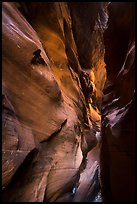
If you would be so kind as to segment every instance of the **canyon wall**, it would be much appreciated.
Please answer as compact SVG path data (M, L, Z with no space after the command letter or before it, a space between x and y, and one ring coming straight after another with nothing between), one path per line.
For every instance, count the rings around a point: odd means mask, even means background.
M2 80L3 90L3 119L2 140L3 144L2 167L3 178L2 182L3 188L3 201L24 201L39 202L43 201L56 202L93 200L100 188L98 175L99 169L99 153L98 140L96 137L96 133L100 134L101 115L99 111L102 94L102 88L101 84L104 84L106 75L105 64L103 60L104 54L103 38L102 37L104 31L103 24L101 24L100 17L103 12L103 4L85 4L84 12L85 14L89 5L91 10L96 9L95 14L89 13L92 23L90 30L86 34L84 33L90 25L90 21L85 28L84 23L85 20L83 16L83 25L81 25L82 21L81 16L77 16L79 11L83 12L83 7L66 3L54 2L43 3L39 2L17 3L8 3L4 2L2 10L2 44L3 76ZM91 73L92 68L91 61L87 62L87 66L83 67L81 59L86 56L92 56L94 51L94 68ZM91 39L90 50L86 53L85 49ZM83 43L84 49L80 50L79 47L80 39ZM76 41L77 29L81 32ZM103 71L97 72L100 63ZM99 47L98 43L101 43L99 51L95 47ZM100 81L97 76L101 73ZM86 177L88 172L90 180ZM77 17L76 21L74 13ZM96 99L99 101L97 104Z
M104 95L102 103L102 126L101 130L102 134L102 141L100 158L101 164L102 195L104 197L104 201L122 201L120 202L129 201L135 201L135 19L135 10L133 2L119 2L115 2L109 5L109 14L108 29L104 32L105 55L105 59L107 74L107 80L103 91Z
M130 201L134 200L134 127L134 65L135 49L134 28L134 3L84 2L80 3L54 2L2 2L2 9L2 191L3 201L12 202L74 202L95 201L101 189L103 201Z

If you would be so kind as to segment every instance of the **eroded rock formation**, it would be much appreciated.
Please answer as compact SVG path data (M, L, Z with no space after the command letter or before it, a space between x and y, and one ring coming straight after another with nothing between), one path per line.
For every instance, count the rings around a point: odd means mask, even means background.
M101 174L103 185L102 193L105 201L122 201L120 202L129 201L135 201L135 30L134 17L135 19L134 3L124 3L114 3L110 4L109 9L109 14L108 29L104 32L105 54L105 59L107 74L107 80L104 89L104 95L102 103L102 136L101 159L102 167L101 165L102 172Z
M115 141L122 152L126 150L129 139L129 130L133 130L133 123L129 124L127 131L126 142L121 144L123 140L121 133L126 118L131 117L131 123L133 119L132 113L133 109L134 81L132 80L133 73L134 41L133 32L131 39L129 35L130 28L125 26L132 25L132 18L128 19L127 25L117 20L113 29L113 21L116 9L112 7L112 12L110 12L110 24L107 30L108 12L107 13L108 2L92 3L42 2L14 3L2 2L2 54L3 66L2 70L3 74L2 83L3 126L2 133L2 171L3 201L13 202L17 201L46 202L62 202L93 201L100 190L101 184L103 199L108 200L110 192L113 193L112 200L117 200L115 191L117 175L114 169L113 157L116 156L116 161L122 161L117 159L118 150L115 154L111 154L110 147L111 139ZM109 32L118 32L119 28L126 33L124 42L123 38L124 49L121 49L122 56L118 58L110 47L110 42L116 50L121 38L118 38L117 45L113 40L113 35L108 38ZM134 142L132 139L130 148L126 151L132 159L125 158L125 164L127 160L132 163L134 157L132 149ZM132 8L130 2L126 9L123 5L126 19L126 12L131 12ZM129 85L129 93L125 92L125 86ZM104 84L105 84L103 104L101 104L103 93ZM101 181L100 178L100 156L101 154ZM110 186L110 180L112 181L110 191L105 190ZM100 110L102 113L102 129L101 128L101 115ZM106 126L110 122L114 127ZM120 85L121 77L123 81L122 86ZM107 70L107 82L106 75L105 62ZM107 92L111 92L109 96L107 98ZM101 129L102 131L102 140L100 134ZM117 78L117 84L113 83ZM109 155L111 163L107 159ZM100 154L100 143L102 144ZM114 117L109 117L112 113ZM132 164L127 162L127 166ZM130 42L128 50L128 42ZM130 83L126 83L129 79ZM121 96L120 100L117 98ZM117 69L113 66L116 65Z

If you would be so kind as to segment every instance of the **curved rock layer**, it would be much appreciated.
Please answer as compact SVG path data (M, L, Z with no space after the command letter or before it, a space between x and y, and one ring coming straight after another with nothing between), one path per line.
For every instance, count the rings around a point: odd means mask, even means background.
M102 194L104 198L104 201L122 201L120 202L129 201L135 201L135 34L135 26L134 20L135 16L134 3L124 3L113 3L109 5L109 14L108 29L104 32L105 54L105 60L107 72L107 80L103 91L104 95L102 103L102 134L101 159L101 168L102 190ZM122 18L120 17L122 12Z
M13 2L2 2L2 73L2 112L3 119L2 130L2 177L3 201L12 202L76 202L80 201L95 202L101 191L104 200L122 200L125 192L125 200L132 200L134 187L134 97L134 39L133 20L133 3L109 4L109 22L107 30L108 13L107 8L109 3L97 2L70 3L64 2ZM130 188L129 196L125 187L129 182ZM124 13L121 20L121 9ZM126 19L129 13L131 18ZM121 32L125 34L122 39ZM131 177L125 169L129 170ZM114 41L115 35L119 36ZM120 195L121 187L123 190ZM102 136L101 140L100 131Z
M103 24L99 21L103 6L103 4L98 4L95 16L89 13L89 15L92 19L93 26L86 36L84 34L85 27L79 24L81 21L81 16L77 17L76 24L73 22L75 17L70 4L57 2L39 3L8 3L4 2L2 10L2 21L3 71L3 170L3 201L29 201L33 202L38 201L61 202L91 199L90 195L94 193L93 200L99 188L98 174L99 164L99 149L96 133L100 134L101 117L99 111L100 107L96 100L100 101L102 94L102 84L104 84L106 73L104 59L104 48L102 39L103 29ZM88 55L96 55L96 63L101 64L103 70L99 84L97 83L99 72L96 66L91 72L92 67L87 66L83 68L80 61L79 45L74 38L74 32L76 26L83 34L77 38L85 42L87 47L87 40L91 40L95 45L90 48ZM77 9L74 4L75 13L82 12L81 5ZM96 50L97 43L101 42L100 50ZM89 182L86 177L87 172L91 178ZM89 196L86 195L90 186ZM86 56L85 50L82 50L84 56ZM92 8L92 2L89 7L93 9L96 5ZM83 186L88 190L83 191ZM97 38L94 32L98 33ZM85 13L87 7L85 3ZM86 183L83 182L85 177ZM96 190L93 189L97 185Z

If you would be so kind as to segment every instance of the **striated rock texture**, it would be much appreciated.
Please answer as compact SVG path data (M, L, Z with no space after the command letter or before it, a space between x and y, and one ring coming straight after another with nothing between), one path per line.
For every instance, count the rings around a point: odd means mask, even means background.
M135 12L134 3L132 2L120 3L116 2L109 5L109 14L108 29L104 32L105 54L105 60L107 72L107 80L103 91L104 95L102 103L102 141L100 158L101 164L102 195L104 197L104 201L122 201L120 202L129 201L135 201L135 34L134 36L135 30L135 22L134 24Z
M77 3L73 2L2 2L2 9L2 123L2 187L3 201L12 202L84 202L94 202L99 195L101 190L104 201L130 201L134 199L134 83L134 31L133 26L134 22L134 5L130 3L124 3L88 2ZM109 21L107 30L108 14L107 8L109 4Z
M3 129L2 141L3 145L2 166L2 171L3 201L36 202L56 202L93 200L100 188L99 180L98 176L99 172L99 146L98 142L100 133L101 116L99 111L102 91L106 76L104 57L103 34L105 21L101 20L101 16L105 15L105 4L99 3L84 3L84 8L79 5L56 2L40 3L42 2L18 3L13 3L3 2L2 6L2 43L3 77L2 82L3 90ZM85 17L81 18L82 12L86 13L89 5L88 15L92 22L88 22L85 28ZM92 57L87 64L83 65L82 56L88 58ZM81 43L82 39L84 49L80 50ZM77 37L77 29L82 33ZM102 72L98 69L100 63ZM96 8L95 13L90 12ZM87 47L90 40L90 48Z

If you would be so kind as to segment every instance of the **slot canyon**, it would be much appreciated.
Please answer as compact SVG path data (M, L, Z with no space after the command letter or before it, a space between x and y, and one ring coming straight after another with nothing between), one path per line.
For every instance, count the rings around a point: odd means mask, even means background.
M114 202L135 201L135 6L134 2L2 2L2 202L106 202L110 201Z

